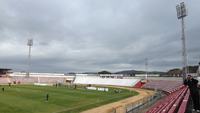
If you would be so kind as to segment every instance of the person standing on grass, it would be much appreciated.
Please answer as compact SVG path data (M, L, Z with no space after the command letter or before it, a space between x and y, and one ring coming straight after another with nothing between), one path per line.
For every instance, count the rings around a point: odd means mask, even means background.
M47 92L46 97L46 101L50 100L49 99L49 94Z
M9 87L11 87L11 83L10 82L8 83Z
M187 85L189 88L193 103L193 109L194 107L193 111L195 111L200 112L200 108L199 97L198 84L198 80L193 78L191 75L188 75L186 79L184 81L184 85Z

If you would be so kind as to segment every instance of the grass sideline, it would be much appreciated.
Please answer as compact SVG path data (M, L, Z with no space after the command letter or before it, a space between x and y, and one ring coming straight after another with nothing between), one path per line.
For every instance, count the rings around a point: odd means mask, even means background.
M116 88L109 88L108 92L95 91L91 90L87 90L83 88L78 87L77 89L62 87L58 87L58 88L51 86L43 86L23 85L17 85L15 86L0 86L0 113L78 113L85 110L99 106L113 102L132 96L136 95L139 93L132 91L131 91L124 89L120 89L122 93L117 93L115 92ZM45 101L45 97L48 92L49 96L49 102ZM4 87L4 91L1 89Z

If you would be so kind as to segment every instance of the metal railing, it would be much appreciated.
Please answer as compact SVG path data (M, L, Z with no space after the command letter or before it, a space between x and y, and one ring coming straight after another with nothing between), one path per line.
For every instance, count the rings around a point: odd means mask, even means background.
M148 97L142 99L137 102L130 104L126 106L126 113L142 113L144 110L145 109L149 108L153 104L163 96L161 92L157 92L156 94L155 92L155 95Z

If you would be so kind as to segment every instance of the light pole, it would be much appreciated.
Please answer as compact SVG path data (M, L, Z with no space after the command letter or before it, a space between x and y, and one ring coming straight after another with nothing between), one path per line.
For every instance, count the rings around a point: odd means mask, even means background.
M146 77L146 82L148 79L148 58L145 58L145 65Z
M33 39L28 39L27 45L29 49L28 58L28 64L27 77L29 77L31 65L31 48L33 45Z
M198 74L197 72L198 75L196 76L200 77L200 63L199 61L198 68Z
M185 32L185 28L184 17L185 17L187 16L186 9L184 2L182 2L176 6L177 14L177 18L182 20L181 21L182 29L181 27L182 33L181 37L182 43L182 53L183 67L183 73L182 71L183 80L185 79L188 71L187 68L187 54L186 47Z

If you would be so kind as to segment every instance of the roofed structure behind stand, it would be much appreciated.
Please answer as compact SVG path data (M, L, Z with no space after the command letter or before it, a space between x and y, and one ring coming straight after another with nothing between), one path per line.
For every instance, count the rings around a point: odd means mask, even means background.
M121 78L122 79L123 78L123 74L100 74L98 75L102 78Z
M169 70L167 73L169 76L178 77L182 76L182 69L176 68ZM188 73L189 74L193 76L197 76L198 74L198 70L199 66L195 65L197 66L189 66L187 67ZM185 69L184 67L183 71Z
M12 73L11 70L13 69L4 68L0 68L0 77L7 77L8 75L8 74Z
M198 70L198 66L188 66L188 74L192 75L193 76L197 76Z

